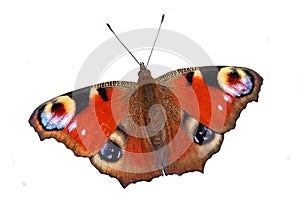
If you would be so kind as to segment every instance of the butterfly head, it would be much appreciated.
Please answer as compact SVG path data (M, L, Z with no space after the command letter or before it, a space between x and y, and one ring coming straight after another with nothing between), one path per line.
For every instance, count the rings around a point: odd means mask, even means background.
M154 82L154 80L152 76L151 77L151 72L146 68L143 62L141 62L140 65L140 70L138 74L138 75L139 76L138 83L143 84L147 83Z

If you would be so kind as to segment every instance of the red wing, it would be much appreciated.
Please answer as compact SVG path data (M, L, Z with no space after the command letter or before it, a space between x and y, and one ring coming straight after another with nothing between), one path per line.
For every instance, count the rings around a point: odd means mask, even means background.
M167 87L172 91L178 100L182 113L182 120L179 130L175 133L170 133L174 138L168 145L169 151L168 160L173 162L168 165L164 166L165 174L180 174L191 171L203 171L205 162L215 153L219 151L223 140L223 134L234 127L236 121L239 116L241 111L246 107L247 103L258 99L258 95L262 82L262 78L255 72L249 69L234 67L212 67L193 68L181 69L166 74L156 79L158 83ZM183 152L180 156L177 152Z
M247 68L210 66L206 67L181 69L166 74L156 79L159 83L168 87L175 95L179 100L182 110L192 116L200 122L216 132L223 133L233 128L240 113L246 106L248 102L257 101L262 79L257 73Z
M89 157L95 155L105 143L110 135L117 127L119 123L126 115L128 104L128 99L130 95L135 88L135 83L119 82L111 82L85 88L68 93L57 97L39 106L33 113L30 118L29 122L34 128L42 140L46 138L55 138L56 140L65 144L67 148L71 149L75 155L80 156ZM118 107L114 107L114 111L112 108L112 103L118 105Z
M58 141L64 143L66 147L72 150L76 156L89 157L93 165L101 172L117 178L124 188L130 183L142 180L150 180L155 177L162 175L161 164L146 133L139 127L129 133L124 131L121 122L129 119L129 100L136 87L136 83L120 82L110 82L78 90L62 95L44 103L35 110L30 118L29 122L34 128L42 140L48 138L54 138ZM140 135L143 134L143 137L132 137L135 135Z

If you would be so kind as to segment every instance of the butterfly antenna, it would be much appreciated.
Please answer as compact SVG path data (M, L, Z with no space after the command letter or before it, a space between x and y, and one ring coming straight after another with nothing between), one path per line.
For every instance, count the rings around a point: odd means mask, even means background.
M140 66L140 63L136 58L131 52L124 44L115 33L112 29L110 25L107 23L107 25L110 30L115 36L118 40L123 46L130 54L135 60Z
M163 13L161 20L157 33L156 37L153 44L150 54L148 58L147 64L146 65L146 69L148 65L152 54L154 48L157 40L158 38L159 33L161 28L161 26L163 22L164 18L165 15Z

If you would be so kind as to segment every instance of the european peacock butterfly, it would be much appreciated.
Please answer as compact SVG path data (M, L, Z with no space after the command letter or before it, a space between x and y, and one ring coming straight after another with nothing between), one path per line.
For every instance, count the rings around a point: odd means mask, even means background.
M107 174L118 179L123 187L135 182L144 180L149 181L155 177L172 174L181 174L192 171L203 171L205 162L215 153L219 151L224 137L224 133L235 127L235 123L241 112L249 102L258 100L258 95L263 80L259 74L249 68L226 66L214 66L183 68L172 71L154 79L143 63L139 63L140 67L138 82L113 81L102 83L67 93L52 99L37 107L29 119L29 123L39 135L40 139L54 138L73 151L76 156L88 157L93 165L102 173Z

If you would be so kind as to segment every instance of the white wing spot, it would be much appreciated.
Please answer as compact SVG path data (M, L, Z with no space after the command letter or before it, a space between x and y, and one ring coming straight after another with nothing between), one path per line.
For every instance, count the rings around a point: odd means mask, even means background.
M218 105L218 110L222 111L223 109L224 108L220 105Z
M81 131L81 135L84 136L86 135L86 129L84 129Z
M77 129L77 121L74 121L69 125L68 130L70 132L72 132L76 127Z
M229 95L225 94L223 97L226 102L232 103L232 99Z

